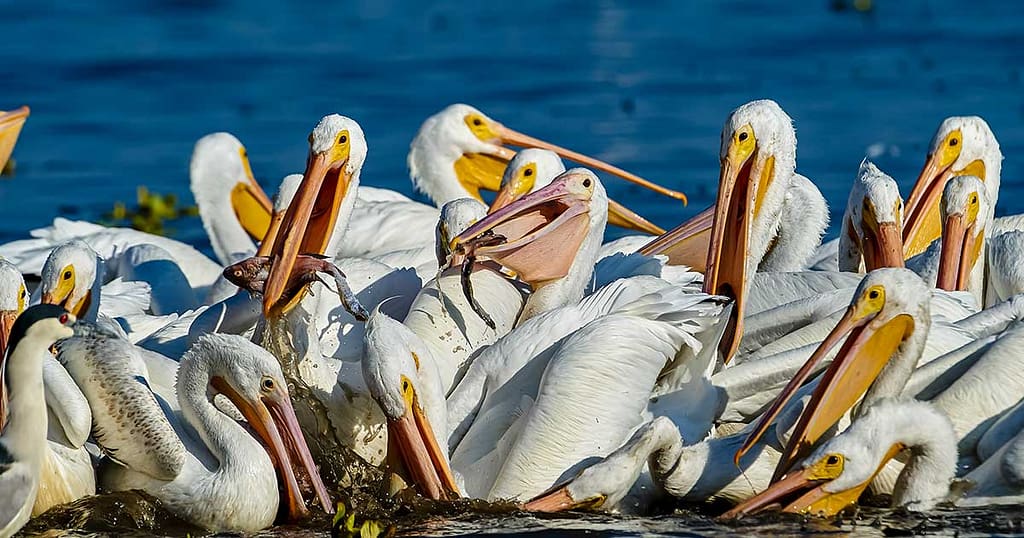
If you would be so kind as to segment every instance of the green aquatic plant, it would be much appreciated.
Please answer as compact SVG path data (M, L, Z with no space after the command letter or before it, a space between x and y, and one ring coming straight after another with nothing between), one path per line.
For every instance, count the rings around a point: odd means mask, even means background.
M345 502L338 502L336 512L332 522L332 537L358 538L375 538L392 536L395 530L393 526L374 519L357 520L356 511L347 507Z
M144 186L138 186L135 207L129 207L122 201L115 202L112 209L103 214L101 223L107 226L126 226L138 230L157 235L170 235L171 229L165 227L165 223L198 215L198 208L194 205L180 205L176 194L162 194L151 192Z

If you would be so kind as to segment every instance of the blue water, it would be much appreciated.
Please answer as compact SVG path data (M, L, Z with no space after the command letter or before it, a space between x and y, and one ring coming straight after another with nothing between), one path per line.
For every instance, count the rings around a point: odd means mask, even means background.
M33 110L16 151L17 175L0 183L0 241L16 238L60 215L96 219L117 200L134 201L136 184L189 199L187 165L194 140L209 132L227 129L246 143L256 175L272 193L281 176L303 169L308 133L322 115L337 111L360 121L370 147L363 183L412 192L405 163L408 145L422 120L452 102L469 102L511 127L611 161L650 179L684 190L692 199L688 208L619 181L607 180L612 195L667 228L711 203L716 190L720 123L733 108L753 98L773 97L794 117L799 140L798 169L819 184L834 210L839 212L860 159L868 153L900 182L905 195L923 163L926 145L942 117L976 113L989 121L1006 155L998 214L1023 212L1021 151L1024 146L1024 11L1001 0L874 0L872 11L835 10L835 1L520 1L510 4L368 0L310 4L251 0L164 0L130 3L102 0L89 3L7 2L0 18L0 109L29 104ZM195 218L173 224L177 237L206 246L201 227Z

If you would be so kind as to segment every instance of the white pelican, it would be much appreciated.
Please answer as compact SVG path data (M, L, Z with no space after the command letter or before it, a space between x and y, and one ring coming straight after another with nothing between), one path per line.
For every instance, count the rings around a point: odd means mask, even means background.
M1016 230L1010 230L991 238L987 241L987 283L985 303L990 305L1005 301L1018 294L1024 292L1024 266L1019 261L1024 258L1024 231Z
M231 134L219 131L200 138L195 144L190 165L190 187L199 210L199 215L210 240L213 250L221 264L227 265L252 255L257 250L253 240L263 240L269 228L272 209L271 201L256 181L252 172L245 147Z
M997 140L986 122L978 116L958 116L945 119L938 128L931 141L926 162L907 201L904 234L904 255L908 258L923 252L931 242L940 237L941 229L939 201L947 180L953 176L973 175L984 181L989 209L988 214L982 216L986 222L991 221L994 209L997 203L1000 181L1002 154Z
M757 496L746 501L724 514L723 518L732 518L758 512L772 505L781 504L783 511L830 517L856 503L861 494L890 460L905 450L910 454L892 493L891 505L913 511L928 511L948 497L957 462L956 437L948 418L933 406L923 402L886 399L874 404L844 432L818 447L798 468Z
M169 511L189 522L214 531L256 532L273 524L279 508L279 479L291 518L301 517L309 513L299 483L311 485L322 508L330 513L334 509L299 429L283 374L274 356L239 336L210 334L200 337L181 359L176 388L182 417L164 414L145 386L137 380L136 367L124 361L126 357L104 353L104 340L115 337L93 332L66 344L84 349L84 359L97 369L88 383L95 385L88 393L96 422L106 426L96 440L112 458L101 471L101 482L109 491L140 489L156 497ZM244 417L249 429L213 404L215 395L224 395ZM199 434L191 437L185 425Z
M407 162L415 189L426 194L438 208L450 200L469 197L483 202L480 190L498 191L507 164L516 154L508 145L551 150L565 159L623 178L679 200L687 200L682 193L663 188L609 164L528 136L508 128L469 105L453 104L425 120L411 144ZM432 227L438 218L436 211L403 196L377 189L367 189L367 193L359 198L352 216L352 236L344 242L338 255L372 257L391 251L421 247L432 243ZM611 218L612 223L651 233L658 228L642 219L631 222L628 210L619 219L619 214Z
M838 270L859 273L869 272L879 267L904 267L902 243L903 220L902 215L903 203L895 180L865 159L861 164L856 178L851 189L838 243Z
M23 125L29 115L30 110L26 105L11 111L0 111L0 170L4 169L12 153Z
M800 207L786 209L792 199L794 204L808 197L823 198L812 183L796 173L796 139L791 119L774 101L760 100L745 104L731 113L722 130L720 157L721 168L718 198L714 207L656 239L639 251L645 254L666 254L671 262L705 270L704 292L728 296L736 300L731 327L720 342L720 349L726 362L734 355L743 331L743 319L753 274L759 269L773 247L783 244L791 248L785 252L773 253L770 259L787 261L785 268L803 265L813 254L828 222L791 218L786 220L797 225L791 230L781 231L780 224L787 213L799 215ZM776 244L776 239L786 233L802 237ZM808 191L805 196L791 196L792 188Z
M86 243L106 262L116 266L115 258L133 245L148 243L154 244L169 253L198 296L205 296L206 289L216 281L223 268L191 246L171 239L127 228L112 228L84 221L73 221L59 217L54 219L52 226L31 231L32 239L19 240L0 245L0 256L15 264L24 275L38 275L51 251L57 246L76 239Z
M62 309L52 305L36 305L27 309L16 321L11 331L5 367L5 377L10 405L8 421L0 435L0 492L0 536L6 537L15 534L29 519L36 499L45 452L46 432L40 425L47 422L41 361L56 340L72 336L75 318Z

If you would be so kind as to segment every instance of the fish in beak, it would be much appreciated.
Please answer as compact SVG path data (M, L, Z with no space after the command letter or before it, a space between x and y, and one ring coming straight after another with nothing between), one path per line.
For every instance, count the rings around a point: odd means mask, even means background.
M720 519L735 519L772 509L821 517L832 517L855 503L866 488L887 463L904 449L903 445L897 443L887 452L874 474L867 480L846 489L834 488L834 482L844 471L845 457L839 453L830 453L801 469L796 470L773 484L763 492L736 506L722 515Z
M311 147L302 181L291 203L281 219L280 225L269 249L271 265L264 292L263 310L266 318L275 313L283 314L298 304L304 294L305 286L293 295L286 295L289 282L293 282L292 274L299 254L323 255L332 236L342 203L349 194L349 186L358 167L350 166L351 148L353 134L346 128L332 135L325 147L313 148L314 137L325 123L326 117L310 136ZM318 144L325 144L321 138L317 138Z
M479 192L481 188L498 192L503 172L508 162L515 156L515 152L504 145L550 150L565 159L591 169L605 172L677 200L687 202L686 194L663 187L608 163L527 135L504 126L500 123L477 112L472 112L464 116L464 123L476 137L495 146L489 154L475 153L465 154L455 162L456 174L464 188L482 202Z
M568 272L579 248L589 231L590 219L590 202L597 180L593 173L584 169L572 169L558 176L547 186L521 198L482 219L452 239L452 255L447 267L457 266L468 256L491 259L517 274L519 278L536 289L546 283L564 277Z
M402 393L405 407L403 415L396 419L388 417L387 422L389 445L396 448L401 462L422 495L435 500L452 500L460 497L459 489L445 454L439 445L429 421L422 409L413 384L403 375L402 380Z
M273 214L273 204L256 180L252 172L246 150L243 146L238 152L246 175L245 180L238 182L232 190L230 196L230 202L237 219L242 227L254 241L263 241L266 237L270 228Z
M787 443L776 469L773 481L777 480L787 472L794 462L806 457L817 441L864 395L898 348L914 331L914 318L908 314L884 315L886 293L884 286L879 284L868 287L859 294L836 326L822 342L761 418L735 457L737 461L753 446L833 347L845 340L839 352L821 378Z
M29 115L30 109L26 106L19 107L21 108L6 112L0 111L0 170L4 169L8 162L15 146L22 127Z
M347 283L347 277L338 267L325 258L308 255L298 255L289 281L286 285L284 295L293 296L301 293L302 289L315 282L326 283L319 274L324 273L334 278L335 290L347 311L359 321L366 321L369 315ZM269 276L271 265L269 257L253 256L226 267L222 273L228 281L251 294L263 294Z
M966 210L946 215L942 233L941 253L937 276L936 287L949 291L962 291L967 289L971 273L979 257L984 238L981 232L976 231L979 208L979 193L971 192Z
M907 202L907 217L904 230L904 255L906 260L924 251L931 242L940 237L941 228L940 199L946 182L952 177L962 175L975 175L984 181L986 172L984 162L980 160L973 161L960 170L953 170L953 165L960 156L963 145L963 138L960 128L949 133L936 149L930 153Z
M861 218L862 222L862 237L853 237L854 242L860 245L866 272L882 267L905 267L901 230L899 224L895 222L879 222L873 205L870 201L865 200ZM851 224L846 227L852 234L856 234L856 228ZM899 215L899 209L895 207L895 215Z
M310 515L299 482L311 487L324 511L328 513L335 512L330 497L315 465L303 436L288 394L281 383L273 383L268 387L269 378L264 379L260 398L253 400L243 396L221 377L212 377L211 386L231 400L263 443L278 472L279 479L283 487L290 520L300 519Z

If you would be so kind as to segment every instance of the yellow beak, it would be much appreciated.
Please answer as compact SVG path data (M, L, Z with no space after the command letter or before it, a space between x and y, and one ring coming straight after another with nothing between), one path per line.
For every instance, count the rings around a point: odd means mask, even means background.
M14 110L5 112L0 111L0 170L3 170L9 160L15 146L22 127L30 113L30 109L26 105Z
M924 251L930 243L940 236L940 213L939 202L946 182L951 176L950 165L942 166L942 151L930 154L920 174L908 200L906 208L906 217L903 239L905 260Z

